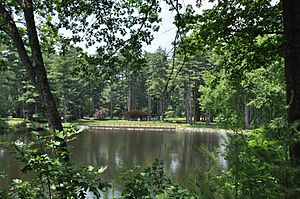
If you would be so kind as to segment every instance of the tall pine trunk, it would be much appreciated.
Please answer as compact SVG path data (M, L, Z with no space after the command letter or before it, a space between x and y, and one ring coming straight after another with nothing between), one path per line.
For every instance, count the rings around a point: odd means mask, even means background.
M63 95L63 121L66 122L67 122L67 98L65 92Z
M191 90L190 85L188 80L185 80L184 83L184 93L185 109L186 123L188 124L192 124L192 101Z
M151 96L148 92L147 99L147 113L148 111L147 121L150 121L151 120L152 110L151 109L152 105L152 101Z
M113 99L114 95L113 97L113 92L112 87L113 87L111 84L110 93L110 118L113 119L113 115L114 103Z
M131 111L132 109L132 87L131 82L129 79L127 82L128 86L127 95L127 111Z
M199 83L200 82L196 81L194 89L194 96L193 94L194 102L194 122L200 122L201 113L199 100L200 96L199 87Z
M250 129L251 129L251 110L249 105L248 104L247 100L245 98L244 100L244 128L245 130Z
M163 92L160 96L159 103L159 112L158 116L159 114L159 119L162 120L164 120L164 116L165 104L165 95Z
M63 67L63 71L61 72L63 72L62 76L63 80L63 121L66 122L67 122L68 103L68 99L67 95L68 97L67 88L68 84L67 79L68 68L66 63L65 50L65 46L63 46L62 51L62 55L64 59Z
M284 49L285 67L286 89L288 108L288 122L291 126L291 124L300 119L300 0L283 0L283 9L284 31ZM290 154L295 163L300 164L300 145L299 141L291 144L290 149ZM298 125L298 131L300 128Z

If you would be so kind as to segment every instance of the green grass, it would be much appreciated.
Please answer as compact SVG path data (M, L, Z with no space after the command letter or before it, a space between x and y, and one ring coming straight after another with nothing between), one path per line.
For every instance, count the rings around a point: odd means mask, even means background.
M186 124L185 122L185 118L167 118L163 121L138 121L116 120L96 120L82 119L63 123L64 128L65 127L74 126L82 126L97 125L126 126L160 126L171 127L192 128L218 128L217 124L215 123L207 124L204 122L198 122L192 125ZM25 121L23 118L0 118L0 120L3 120L7 121L10 126L13 127ZM44 125L47 126L46 122Z
M97 125L127 125L146 126L178 126L178 124L174 123L159 121L135 121L117 120L88 120L82 119L80 120L63 123L65 127L66 126L71 125L76 126L80 126Z
M182 118L168 118L164 121L137 121L117 120L94 120L82 119L74 121L64 123L62 124L66 127L71 125L76 126L81 126L98 125L125 126L161 126L172 127L193 128L217 128L217 126L214 122L208 125L204 122L196 122L198 123L192 125L186 124L185 125L185 120Z
M23 122L24 121L26 120L22 118L0 118L0 120L4 120L8 122L9 126L14 126Z

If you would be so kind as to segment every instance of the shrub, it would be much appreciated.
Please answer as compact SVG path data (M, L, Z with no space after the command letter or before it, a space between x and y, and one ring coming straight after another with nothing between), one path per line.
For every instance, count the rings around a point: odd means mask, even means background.
M14 126L15 129L22 131L27 131L28 129L28 121L26 120L21 121L23 122L18 123L15 125Z
M94 119L101 119L99 120L104 119L108 116L107 111L106 109L100 106L98 110L97 108L94 115Z
M8 122L4 120L0 120L0 131L4 130L9 128L9 126Z
M125 183L124 187L122 191L121 198L125 199L140 198L157 198L161 199L174 198L188 198L192 199L195 198L190 194L188 190L181 187L175 184L171 179L167 177L164 171L164 167L162 162L156 160L151 167L146 168L142 173L134 174L137 172L137 168L132 169L128 170L123 174L122 179Z
M143 112L139 110L134 109L136 110L134 110L127 112L124 113L124 118L127 120L138 120L138 118L141 120L146 120L148 115L146 112Z
M29 172L34 173L36 177L29 180L23 181L19 179L14 179L9 191L7 193L10 198L87 198L87 192L92 193L96 198L100 198L101 192L105 191L110 187L108 183L102 182L100 174L106 170L106 167L102 167L98 169L91 166L80 166L65 160L66 155L70 155L64 153L58 152L57 148L61 145L61 143L53 140L46 136L42 136L37 133L33 133L33 140L27 143L17 141L10 144L2 144L5 146L10 148L16 155L17 159L21 161L24 165L21 172L25 173ZM71 140L79 133L73 129L69 129L64 133L57 133L57 136L66 141ZM0 192L0 196L5 194L4 192Z
M25 120L13 126L13 129L18 131L21 132L22 132L39 131L44 130L44 126L41 124L33 121L27 120Z
M231 137L227 147L226 159L227 159L229 166L228 175L232 176L233 181L230 183L235 187L237 196L245 198L286 198L287 186L285 185L286 177L284 176L289 176L288 160L285 158L288 150L286 146L279 142L282 142L267 135L269 133L269 129L261 128L247 133L246 135L242 134L238 134ZM293 176L297 173L294 173L290 176Z
M35 122L43 123L48 121L47 120L44 115L40 114L33 114L29 119Z

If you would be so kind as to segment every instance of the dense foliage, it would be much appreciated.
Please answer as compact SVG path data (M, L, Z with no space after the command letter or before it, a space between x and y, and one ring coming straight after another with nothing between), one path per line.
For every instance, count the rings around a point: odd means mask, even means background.
M203 69L206 64L203 59L192 58L186 64L191 68L188 70L182 70L182 64L180 57L176 58L175 66L172 66L172 60L168 59L166 52L160 48L154 53L147 52L144 56L144 62L140 64L140 69L134 69L136 63L128 63L125 67L120 63L114 63L114 67L120 68L120 71L116 71L112 76L99 68L98 75L92 74L88 74L84 71L79 70L78 67L85 65L87 61L85 55L81 49L73 47L69 49L64 49L64 53L49 53L45 59L46 67L48 71L50 85L57 103L60 114L64 121L79 119L84 117L88 117L92 118L95 114L95 110L101 107L107 110L107 114L103 115L102 118L106 117L113 118L123 118L124 112L130 111L136 109L146 112L150 116L154 118L173 117L180 117L184 116L186 111L190 109L191 116L196 115L196 109L199 109L198 96L199 83L197 76ZM38 95L33 86L29 84L29 80L24 74L23 81L16 81L11 78L20 74L20 71L15 71L15 67L8 65L9 66L0 76L11 81L6 88L11 90L5 93L8 97L0 98L3 109L3 116L19 117L36 120L41 120L45 119L44 109ZM22 67L21 63L16 63L18 67ZM18 92L13 88L19 88ZM187 77L190 81L185 81ZM14 101L9 99L19 99ZM9 106L5 105L10 102Z
M102 192L109 188L109 184L103 181L100 174L105 171L106 167L102 167L98 169L91 166L80 166L71 162L66 162L64 157L68 154L64 153L55 153L56 149L60 146L60 142L52 140L50 136L39 135L41 134L34 132L31 135L31 141L26 143L20 140L18 140L12 143L6 143L4 142L1 144L11 150L15 155L17 159L21 161L24 165L21 172L26 173L31 172L36 177L25 181L18 179L13 180L10 189L2 193L9 198L86 198L88 193L92 193L99 198ZM64 133L57 133L60 138L68 142L74 138L79 132L76 132L73 128Z
M188 190L183 188L178 185L174 184L166 175L164 171L163 163L157 160L156 160L151 167L146 169L140 173L136 173L136 169L131 169L127 171L123 174L122 178L125 183L124 187L122 191L122 198L126 199L135 198L160 198L160 199L172 197L187 198L193 198L192 194L189 194Z
M0 192L14 198L38 198L85 197L85 192L89 190L99 197L101 191L108 189L108 184L100 182L101 169L97 171L91 167L79 167L66 160L67 154L65 150L59 150L70 132L63 133L60 118L65 121L86 118L104 119L108 117L129 119L146 118L185 117L188 124L192 124L201 120L208 123L216 121L220 127L234 130L234 135L230 137L225 155L228 162L228 171L223 171L215 165L215 154L210 154L211 164L194 176L193 189L188 190L175 184L164 174L162 165L158 162L143 172L126 178L121 198L130 198L299 198L299 176L300 150L299 128L300 106L299 77L300 73L299 44L299 19L296 1L248 0L211 0L213 7L198 14L189 4L182 12L183 6L176 0L165 0L170 10L175 12L174 23L177 29L172 56L161 47L154 52L142 52L143 44L150 44L153 37L151 33L159 29L161 9L157 0L95 1L39 1L0 1L0 90L0 117L20 117L39 122L47 120L55 140L49 140L38 135L33 136L36 141L25 144L18 141L13 145L18 158L25 164L23 172L32 171L38 176L30 181L15 180L8 193ZM88 47L97 44L97 51L95 55L89 55L74 44L84 41ZM0 120L0 131L9 127L4 120ZM59 32L62 28L71 33L69 38ZM203 2L199 0L197 4L200 8Z

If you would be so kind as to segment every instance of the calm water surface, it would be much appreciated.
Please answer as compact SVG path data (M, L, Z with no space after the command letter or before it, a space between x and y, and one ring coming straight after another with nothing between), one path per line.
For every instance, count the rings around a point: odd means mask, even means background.
M117 181L120 171L120 167L131 167L135 165L139 165L143 168L150 166L157 159L163 160L167 173L171 176L178 182L183 185L187 185L191 175L195 172L195 167L200 167L206 164L207 157L198 150L199 146L204 145L210 150L216 147L220 147L221 151L224 149L227 138L225 134L209 133L169 132L154 131L156 132L146 131L121 131L93 130L81 134L71 143L72 147L72 152L71 159L82 164L88 164L96 166L101 166L108 165L108 168L103 177L110 181L113 180ZM0 186L5 186L14 178L26 178L19 173L22 167L6 149L0 148L0 168L5 171L7 175L4 179L0 179ZM0 139L11 140L21 136L8 134L6 135L0 135ZM226 162L220 154L218 160L220 167L226 168ZM27 137L21 137L26 141Z

